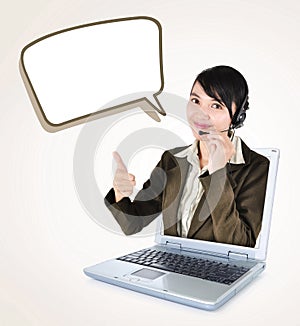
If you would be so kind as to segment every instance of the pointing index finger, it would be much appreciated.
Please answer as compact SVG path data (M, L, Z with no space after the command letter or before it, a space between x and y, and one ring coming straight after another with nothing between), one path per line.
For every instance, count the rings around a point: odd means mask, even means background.
M113 158L114 158L117 164L117 168L127 172L127 168L122 159L119 153L115 151L111 154L113 154Z

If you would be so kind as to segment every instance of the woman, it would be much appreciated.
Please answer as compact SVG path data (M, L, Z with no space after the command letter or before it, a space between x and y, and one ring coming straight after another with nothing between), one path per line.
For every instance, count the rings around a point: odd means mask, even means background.
M249 149L239 137L234 137L234 130L243 125L248 107L248 87L245 79L236 69L226 66L216 66L200 73L194 82L187 107L187 118L193 132L195 139L194 143L188 147L177 148L164 152L159 163L153 171L150 177L133 201L128 198L132 193L135 182L134 176L128 173L126 167L118 153L113 153L118 166L114 178L113 187L105 198L106 204L126 235L137 233L162 213L164 224L165 234L204 240L254 247L261 227L266 184L269 164L268 159Z

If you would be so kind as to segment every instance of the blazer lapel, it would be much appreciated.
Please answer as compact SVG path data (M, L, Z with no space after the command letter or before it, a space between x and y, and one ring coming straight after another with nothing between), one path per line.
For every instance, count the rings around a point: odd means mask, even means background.
M165 235L174 235L178 236L177 230L178 214L178 210L183 190L186 180L190 164L188 162L186 158L175 157L177 163L175 167L167 171L167 182L163 204L163 217L164 223Z
M194 214L188 234L188 237L191 238L195 235L204 224L210 216L210 209L208 204L206 200L206 196L205 191L202 196ZM246 144L242 140L242 149L243 155L245 162L244 164L233 164L227 163L226 169L227 171L227 176L234 191L237 185L236 173L244 166L249 164L250 160L251 151Z
M188 233L187 238L192 238L199 230L203 225L207 219L210 215L210 212L209 207L206 200L206 196L204 192L197 207L192 220Z
M247 145L246 145L241 139L243 156L245 163L241 164L233 164L227 163L227 167L226 165L227 170L227 174L233 190L236 188L237 184L237 180L235 172L238 172L241 168L250 164L251 155L251 151Z

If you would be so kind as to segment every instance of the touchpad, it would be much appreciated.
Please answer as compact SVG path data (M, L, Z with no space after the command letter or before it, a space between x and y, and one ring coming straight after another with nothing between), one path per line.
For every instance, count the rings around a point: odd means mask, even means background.
M165 275L165 273L148 269L144 268L143 268L131 274L132 275L148 279L153 280L163 275Z

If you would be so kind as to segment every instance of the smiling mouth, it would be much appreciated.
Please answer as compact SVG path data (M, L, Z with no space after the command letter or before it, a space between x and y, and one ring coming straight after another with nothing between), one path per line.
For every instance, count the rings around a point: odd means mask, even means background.
M202 130L206 130L211 129L212 125L203 123L199 123L195 122L194 123L195 128Z

